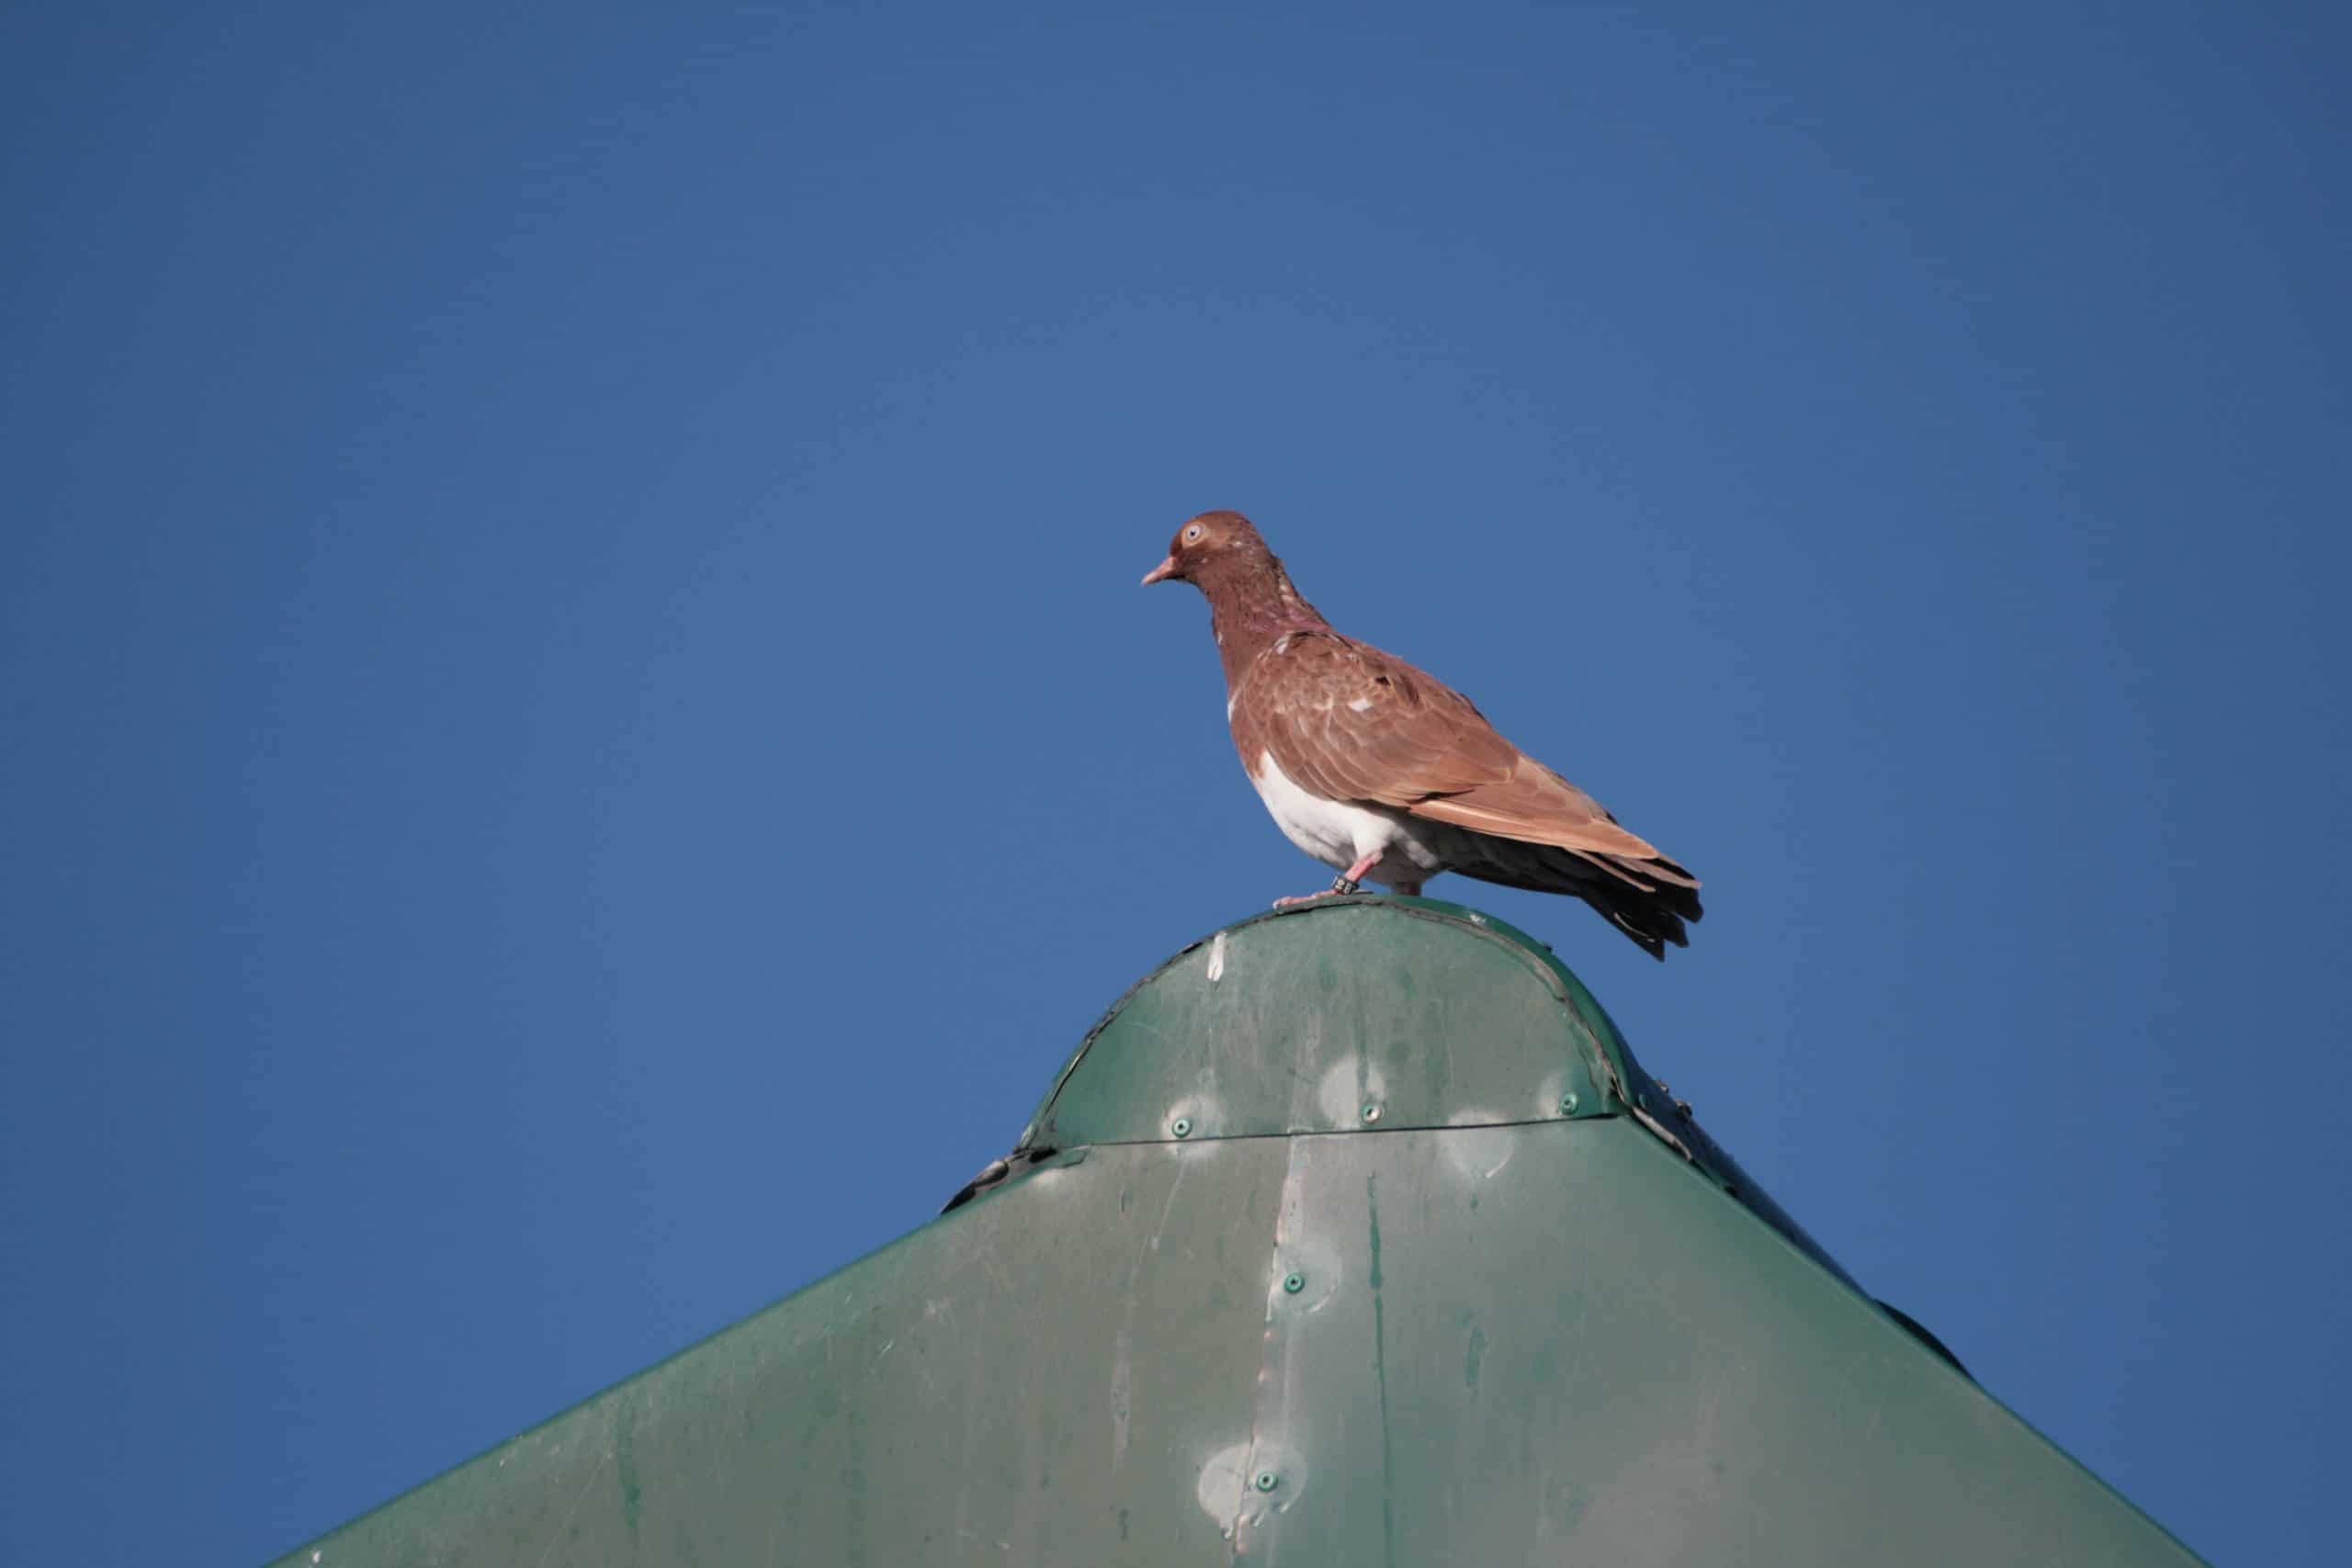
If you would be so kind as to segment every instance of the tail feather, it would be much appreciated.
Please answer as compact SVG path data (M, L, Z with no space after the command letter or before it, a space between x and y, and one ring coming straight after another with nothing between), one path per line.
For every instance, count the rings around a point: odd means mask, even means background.
M1645 952L1662 962L1667 945L1688 946L1686 924L1703 918L1695 879L1680 866L1662 856L1650 859L1598 855L1482 836L1480 859L1455 863L1451 869L1475 879L1532 891L1578 896Z

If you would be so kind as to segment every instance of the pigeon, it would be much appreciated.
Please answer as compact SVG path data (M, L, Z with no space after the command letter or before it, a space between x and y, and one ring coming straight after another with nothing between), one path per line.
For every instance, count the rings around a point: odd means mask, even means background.
M1225 674L1230 732L1244 768L1274 821L1295 847L1340 872L1329 890L1276 900L1277 908L1353 892L1368 878L1408 897L1447 870L1484 882L1580 897L1652 956L1662 960L1666 945L1688 946L1685 923L1702 918L1697 878L1616 821L1597 801L1500 736L1469 699L1397 657L1340 633L1302 597L1251 522L1236 511L1207 511L1185 522L1143 584L1190 581L1207 599Z

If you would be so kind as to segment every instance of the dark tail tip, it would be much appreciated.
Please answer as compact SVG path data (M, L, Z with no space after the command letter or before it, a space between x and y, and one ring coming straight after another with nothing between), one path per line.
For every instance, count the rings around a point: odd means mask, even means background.
M1593 901L1601 914L1652 957L1663 963L1667 944L1688 947L1688 937L1683 916L1639 894Z

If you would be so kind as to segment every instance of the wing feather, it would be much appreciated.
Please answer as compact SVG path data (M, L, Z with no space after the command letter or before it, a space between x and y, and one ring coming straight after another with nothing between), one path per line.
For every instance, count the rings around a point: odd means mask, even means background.
M1297 784L1325 798L1381 805L1495 837L1565 849L1591 862L1600 871L1645 892L1658 883L1694 889L1699 883L1645 840L1620 826L1597 801L1501 737L1466 697L1396 657L1326 629L1291 633L1262 653L1237 694L1233 733L1245 764L1254 767L1261 750Z
M1520 756L1460 694L1393 656L1328 631L1293 633L1269 648L1253 666L1236 698L1235 738L1247 763L1255 766L1258 749L1269 752L1292 781L1323 797L1410 808L1421 801L1509 780Z

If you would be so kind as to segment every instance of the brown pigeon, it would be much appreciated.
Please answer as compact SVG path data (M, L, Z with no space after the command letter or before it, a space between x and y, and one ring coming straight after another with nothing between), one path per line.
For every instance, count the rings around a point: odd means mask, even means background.
M1685 923L1702 918L1696 878L1615 821L1597 802L1499 735L1468 699L1404 660L1339 633L1299 593L1250 521L1235 512L1214 510L1187 521L1143 583L1189 581L1207 598L1226 676L1229 728L1246 771L1276 823L1297 848L1340 871L1329 894L1351 893L1367 877L1410 896L1430 877L1450 870L1481 881L1581 897L1656 958L1668 942L1687 946Z

